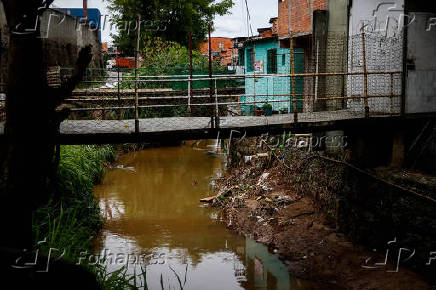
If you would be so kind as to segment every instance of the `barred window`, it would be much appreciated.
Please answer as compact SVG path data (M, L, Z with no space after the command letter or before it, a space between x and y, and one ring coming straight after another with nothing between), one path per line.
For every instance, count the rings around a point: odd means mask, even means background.
M271 49L267 51L267 74L276 74L277 72L277 49Z

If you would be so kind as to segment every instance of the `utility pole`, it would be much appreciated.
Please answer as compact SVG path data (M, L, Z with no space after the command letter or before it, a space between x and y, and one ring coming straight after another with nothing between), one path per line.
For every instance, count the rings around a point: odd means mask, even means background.
M87 0L83 0L83 16L85 20L86 22L88 17L87 8Z

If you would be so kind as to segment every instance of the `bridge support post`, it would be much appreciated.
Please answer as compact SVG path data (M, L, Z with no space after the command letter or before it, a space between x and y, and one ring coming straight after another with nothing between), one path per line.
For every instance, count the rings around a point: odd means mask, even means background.
M193 94L192 92L193 88L193 69L192 50L192 30L190 30L189 33L189 50L190 68L190 79L188 84L189 92L189 106L190 116L194 115L193 114L193 107L191 103Z
M118 120L121 120L122 118L121 102L120 87L120 68L119 66L118 53L116 57L117 58L116 62L117 68L117 89L118 107L119 105L118 114Z
M365 30L364 32L365 26L363 22L362 23L362 29L361 27L362 33L362 50L363 64L364 84L364 103L365 117L367 118L369 117L369 113L368 94L368 76L367 72L366 53L366 47L365 34Z

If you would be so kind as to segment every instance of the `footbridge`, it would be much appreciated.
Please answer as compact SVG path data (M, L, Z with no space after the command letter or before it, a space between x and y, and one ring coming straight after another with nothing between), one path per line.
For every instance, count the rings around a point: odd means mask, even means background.
M132 71L113 70L94 70L88 73L87 77L61 106L70 110L70 116L61 123L58 138L59 144L84 144L117 143L226 138L232 136L258 136L263 134L302 133L339 129L352 126L357 123L396 117L400 115L401 99L401 71L381 72L274 74L216 75L197 75L193 78L189 75L167 76L163 75L134 77ZM374 82L379 80L379 87L370 94L367 88L360 93L356 93L351 90L346 91L341 87L345 78L359 78ZM314 91L317 81L320 77L332 81L329 89L321 93ZM68 69L60 69L60 81L68 74ZM0 136L4 134L4 122L0 122ZM247 88L251 85L259 84L259 88Z
M298 49L280 50L265 60L249 59L250 64L244 74L217 71L213 74L211 64L208 71L186 69L179 71L161 69L161 73L147 68L125 69L88 69L84 79L58 109L70 110L69 117L61 122L57 138L60 144L114 143L217 138L228 138L232 133L248 136L258 136L263 134L304 133L350 128L358 128L359 123L396 119L405 113L405 102L401 38L389 38L363 33L352 37L328 39L332 49L327 51L315 50L311 56ZM72 76L72 68L50 67L47 73L48 86L58 87ZM4 94L0 100L0 139L4 134Z

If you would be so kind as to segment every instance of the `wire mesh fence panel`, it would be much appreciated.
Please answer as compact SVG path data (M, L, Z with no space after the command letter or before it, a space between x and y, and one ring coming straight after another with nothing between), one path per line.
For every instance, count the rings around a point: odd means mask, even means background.
M402 83L402 35L394 37L384 37L377 34L369 33L362 35L357 35L349 38L349 54L348 71L353 73L358 72L363 73L365 64L368 72L381 73L379 74L368 74L367 79L367 89L369 110L370 114L400 114L400 99ZM352 110L358 111L364 109L364 99L362 97L365 92L365 74L348 76L348 84L347 93L351 96L357 96L353 99L348 101L348 107ZM365 45L362 44L364 36ZM392 72L390 73L382 74L382 72ZM364 58L365 53L366 59Z

